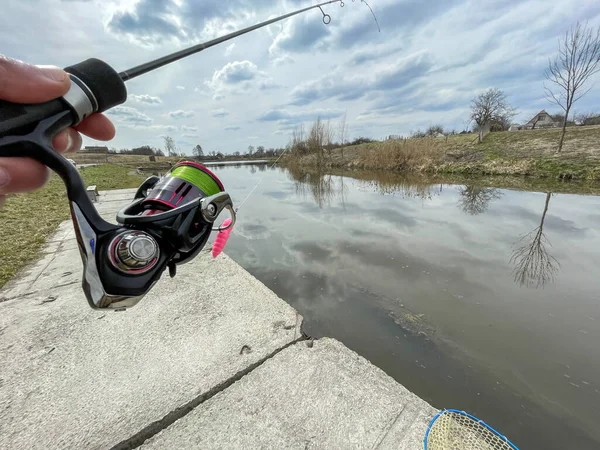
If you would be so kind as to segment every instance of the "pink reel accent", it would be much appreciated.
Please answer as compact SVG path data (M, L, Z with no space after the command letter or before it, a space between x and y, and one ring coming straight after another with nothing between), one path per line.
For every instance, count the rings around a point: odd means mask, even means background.
M223 250L228 240L233 229L233 227L231 227L223 231L219 231L215 239L212 249L212 255L215 259ZM227 227L231 222L231 218L227 218L221 225L221 227Z

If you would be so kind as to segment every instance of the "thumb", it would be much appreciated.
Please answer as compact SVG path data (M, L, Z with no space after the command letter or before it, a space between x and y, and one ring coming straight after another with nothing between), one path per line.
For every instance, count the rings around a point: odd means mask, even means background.
M63 70L57 67L49 66L34 66L5 56L0 53L0 100L6 100L15 103L40 103L60 97L66 93L70 86L70 80L67 73Z

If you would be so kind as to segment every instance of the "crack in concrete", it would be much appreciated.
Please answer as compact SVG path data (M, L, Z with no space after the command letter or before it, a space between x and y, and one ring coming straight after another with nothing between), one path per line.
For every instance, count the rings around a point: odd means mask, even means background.
M49 261L47 265L39 272L33 281L29 286L29 289L31 289L35 283L36 283L39 278L45 271L54 260L55 260L56 256L55 253L53 257L50 261Z
M134 435L110 448L109 450L132 450L139 447L145 442L170 426L180 419L184 417L200 405L226 389L247 375L283 350L299 342L306 340L305 335L293 341L274 351L265 357L255 363L236 373L231 377L204 393L196 397L187 403L166 414L163 418L151 423Z
M30 297L39 293L40 291L38 289L31 291L27 292L11 297L0 297L0 303L15 300L24 299ZM52 287L52 289L55 289L72 285L81 283L79 280L70 282L58 285ZM41 303L47 303L46 301Z
M407 407L408 403L404 404L402 408L398 414L391 422L387 428L385 432L383 432L380 438L373 446L372 449L374 450L379 449L385 439L389 434L393 428L394 426L405 411Z

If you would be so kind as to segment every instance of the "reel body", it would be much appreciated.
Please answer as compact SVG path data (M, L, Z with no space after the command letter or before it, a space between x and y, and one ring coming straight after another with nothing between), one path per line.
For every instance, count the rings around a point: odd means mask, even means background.
M231 213L232 221L228 228L235 223L235 213L231 199L216 176L202 165L187 161L179 163L163 177L150 177L139 188L132 203L117 213L117 222L123 226L97 237L96 262L99 278L104 286L104 292L93 292L90 284L88 298L92 299L91 307L100 308L120 308L134 305L150 290L168 267L171 278L176 275L176 266L192 260L205 246L213 229L213 223L225 208ZM87 228L75 219L76 227L79 225L83 247L95 237L84 235ZM86 266L91 263L92 271L86 267L84 271L89 274L88 281L95 278L92 262L88 260ZM86 255L82 254L85 265ZM120 293L115 297L111 292Z
M189 162L178 165L164 178L150 177L140 187L132 204L117 214L117 226L102 219L87 196L81 176L75 167L53 149L52 140L62 130L77 125L92 114L104 112L127 101L127 91L124 82L186 57L258 29L317 8L321 9L326 24L332 19L321 8L334 3L345 4L340 0L328 0L316 5L312 5L173 53L118 73L110 65L94 57L65 68L71 80L69 91L61 97L40 104L19 104L0 100L0 157L27 157L37 160L58 174L65 183L78 244L84 266L82 286L91 307L97 309L120 309L135 305L153 286L168 266L171 277L176 275L176 266L192 260L205 245L212 230L225 231L219 235L221 248L236 220L231 199L216 176L204 167ZM213 224L225 207L230 211L231 219L222 226L214 229Z
M65 184L77 241L83 264L82 287L90 306L95 309L122 309L136 305L160 278L167 267L171 276L175 276L177 265L190 261L202 250L210 235L214 222L224 209L228 209L234 223L235 213L231 199L216 176L202 166L189 162L177 165L161 179L154 177L147 179L138 190L132 203L117 214L117 226L102 219L87 195L83 181L77 169L63 156L53 149L52 138L61 131L77 124L94 112L101 112L125 102L127 93L123 80L108 64L96 59L90 59L65 69L71 76L71 88L65 96L40 104L16 104L0 100L0 157L29 157L41 162L59 175Z

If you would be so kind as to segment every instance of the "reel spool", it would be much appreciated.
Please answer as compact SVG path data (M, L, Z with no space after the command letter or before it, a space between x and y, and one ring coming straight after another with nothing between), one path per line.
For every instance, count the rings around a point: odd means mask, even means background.
M108 247L108 259L113 269L125 275L138 276L153 270L161 260L161 250L171 256L167 264L171 277L175 276L176 265L186 263L196 256L205 245L213 230L221 231L233 227L236 217L231 200L218 177L203 165L190 161L184 161L177 164L161 178L154 176L147 179L138 189L133 203L117 213L117 222L136 229L123 232L114 237ZM214 222L224 209L228 209L231 215L231 222L225 227L212 228Z

